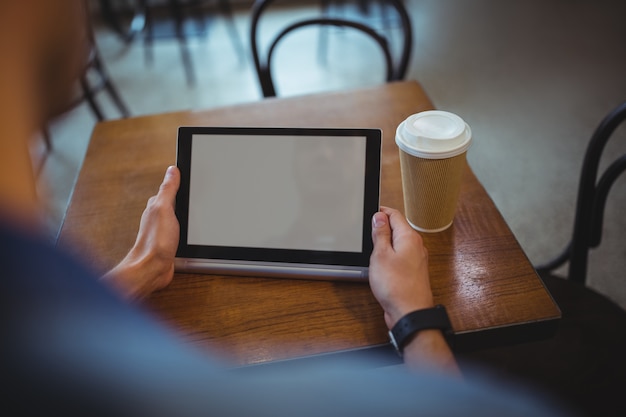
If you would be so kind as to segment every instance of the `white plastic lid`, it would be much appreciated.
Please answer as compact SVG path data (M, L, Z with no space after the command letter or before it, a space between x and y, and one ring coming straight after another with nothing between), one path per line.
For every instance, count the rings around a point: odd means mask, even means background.
M472 137L470 128L464 120L455 114L443 111L433 110L418 113L410 116L398 126L396 133L396 143L406 153L425 159L441 159L454 157L464 152L469 148Z

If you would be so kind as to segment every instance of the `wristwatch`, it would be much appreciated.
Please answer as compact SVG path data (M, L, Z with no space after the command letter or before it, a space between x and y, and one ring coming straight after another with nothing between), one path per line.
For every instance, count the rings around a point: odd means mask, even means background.
M417 332L427 329L440 329L443 333L446 340L450 345L452 333L452 327L444 305L437 305L434 307L415 311L408 314L401 318L393 327L389 332L389 336L392 344L401 357L405 346Z

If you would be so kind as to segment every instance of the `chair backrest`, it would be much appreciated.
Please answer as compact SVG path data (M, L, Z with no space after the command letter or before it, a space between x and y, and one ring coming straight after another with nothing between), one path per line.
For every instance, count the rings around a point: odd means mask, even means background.
M270 43L266 53L262 53L258 44L259 21L263 13L274 0L255 0L252 9L250 36L251 46L255 67L262 91L264 97L275 97L276 93L271 73L271 64L272 56L278 43L288 34L303 27L312 26L330 26L350 28L370 36L382 49L386 65L386 81L402 80L406 73L410 56L412 44L412 31L410 19L402 0L385 0L388 4L397 10L402 29L402 45L399 59L394 63L388 40L385 36L374 29L362 23L346 19L324 17L301 20L287 26L276 35Z
M598 179L600 160L606 144L616 129L626 118L626 102L620 105L607 115L597 128L589 143L584 158L580 178L572 238L561 254L544 265L537 267L538 272L550 271L559 267L569 260L568 279L583 284L585 283L587 270L589 249L599 246L602 236L602 231L605 203L611 187L615 181L626 169L626 153L614 160Z

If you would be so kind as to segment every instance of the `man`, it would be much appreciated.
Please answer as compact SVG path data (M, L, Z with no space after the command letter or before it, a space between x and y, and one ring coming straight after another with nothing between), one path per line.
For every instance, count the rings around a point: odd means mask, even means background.
M549 415L549 410L529 400L477 384L462 382L454 359L439 329L419 331L403 350L406 364L417 372L412 375L402 370L360 371L344 369L322 369L288 372L269 371L250 374L231 371L189 347L149 318L134 301L168 285L172 281L179 228L174 212L174 201L181 177L176 167L169 167L157 195L148 201L134 246L120 264L99 280L77 262L46 244L40 233L40 212L27 142L51 116L63 109L73 84L82 69L86 40L83 3L78 0L6 0L0 3L0 92L0 244L2 248L2 278L0 282L2 398L0 407L16 415L230 415L412 415L416 414ZM427 254L419 235L411 229L398 211L384 207L372 218L374 247L370 267L370 287L384 310L386 324L390 328L408 313L434 306L428 277Z

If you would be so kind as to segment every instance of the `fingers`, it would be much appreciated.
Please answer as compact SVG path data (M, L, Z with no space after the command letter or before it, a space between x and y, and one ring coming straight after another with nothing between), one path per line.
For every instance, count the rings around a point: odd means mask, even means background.
M421 237L410 225L402 213L398 210L382 206L380 208L381 212L387 215L389 220L391 239L390 244L397 250L399 245L402 245L403 242L412 242L416 244L422 245L422 241Z
M403 214L398 210L387 207L381 206L381 211L388 215L390 223L391 228L394 232L399 231L413 231L413 230L406 220Z

